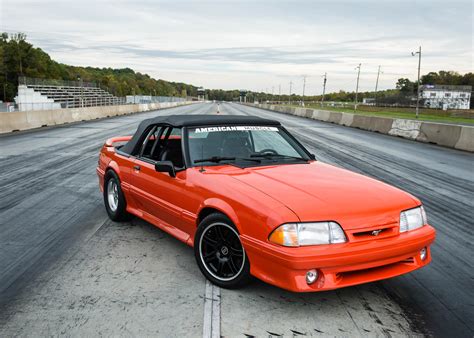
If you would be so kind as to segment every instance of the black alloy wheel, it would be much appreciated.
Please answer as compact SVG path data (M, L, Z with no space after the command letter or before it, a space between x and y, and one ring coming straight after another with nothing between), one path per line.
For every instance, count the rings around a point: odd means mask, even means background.
M212 282L217 285L226 288L237 288L242 286L248 282L250 278L250 265L244 249L241 243L239 234L232 222L225 216L221 214L211 214L202 221L196 233L194 245L196 259L199 266L204 275Z

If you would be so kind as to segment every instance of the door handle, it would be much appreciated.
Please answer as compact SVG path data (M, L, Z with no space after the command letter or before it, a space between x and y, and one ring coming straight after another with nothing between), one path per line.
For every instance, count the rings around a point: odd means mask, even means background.
M138 165L134 165L134 170L140 171L140 168L142 168Z

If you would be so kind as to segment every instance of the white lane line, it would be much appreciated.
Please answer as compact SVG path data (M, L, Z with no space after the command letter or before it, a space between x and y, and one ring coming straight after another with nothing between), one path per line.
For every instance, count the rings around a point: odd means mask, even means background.
M220 289L207 280L206 281L204 301L204 310L203 333L203 338L220 338L220 299L221 301L220 293Z

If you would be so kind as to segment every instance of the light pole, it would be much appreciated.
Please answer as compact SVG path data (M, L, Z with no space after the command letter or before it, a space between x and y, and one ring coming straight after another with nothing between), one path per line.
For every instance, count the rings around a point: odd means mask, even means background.
M419 109L420 91L421 86L420 81L420 75L421 61L421 57L422 53L421 50L421 46L419 46L419 50L416 52L412 52L412 56L416 56L417 53L419 57L418 62L418 74L417 89L417 93L416 112L416 117L418 120L419 113Z
M19 60L19 71L20 71L19 75L22 76L23 76L22 67L22 53L20 51L20 41L17 41L17 49Z
M374 97L375 105L377 105L377 94L379 79L380 73L384 73L382 72L381 71L381 67L379 64L378 68L377 79L376 78L375 92Z
M291 105L291 97L292 85L292 81L290 81L289 86L289 105Z
M359 81L360 75L361 63L359 63L359 65L354 69L358 69L357 81L356 86L356 90L355 99L354 110L357 110L358 99L358 95Z
M281 101L281 84L279 84L279 91L278 102L280 105Z
M303 85L302 100L302 104L303 108L305 106L304 101L305 89L306 79L306 75L303 75Z
M272 104L274 100L274 86L272 86L272 91L271 98Z
M321 108L323 105L325 93L326 84L327 80L327 73L325 73L323 77L324 77L323 84L323 89L321 101Z

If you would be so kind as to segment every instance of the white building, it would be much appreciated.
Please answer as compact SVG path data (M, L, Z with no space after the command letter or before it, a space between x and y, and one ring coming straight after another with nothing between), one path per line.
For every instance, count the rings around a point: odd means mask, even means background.
M376 102L375 98L363 98L362 103L362 104L367 105L375 105L376 103Z
M472 87L471 86L443 85L422 85L420 96L424 103L424 107L429 108L436 108L445 110L448 109L470 109L470 103Z

